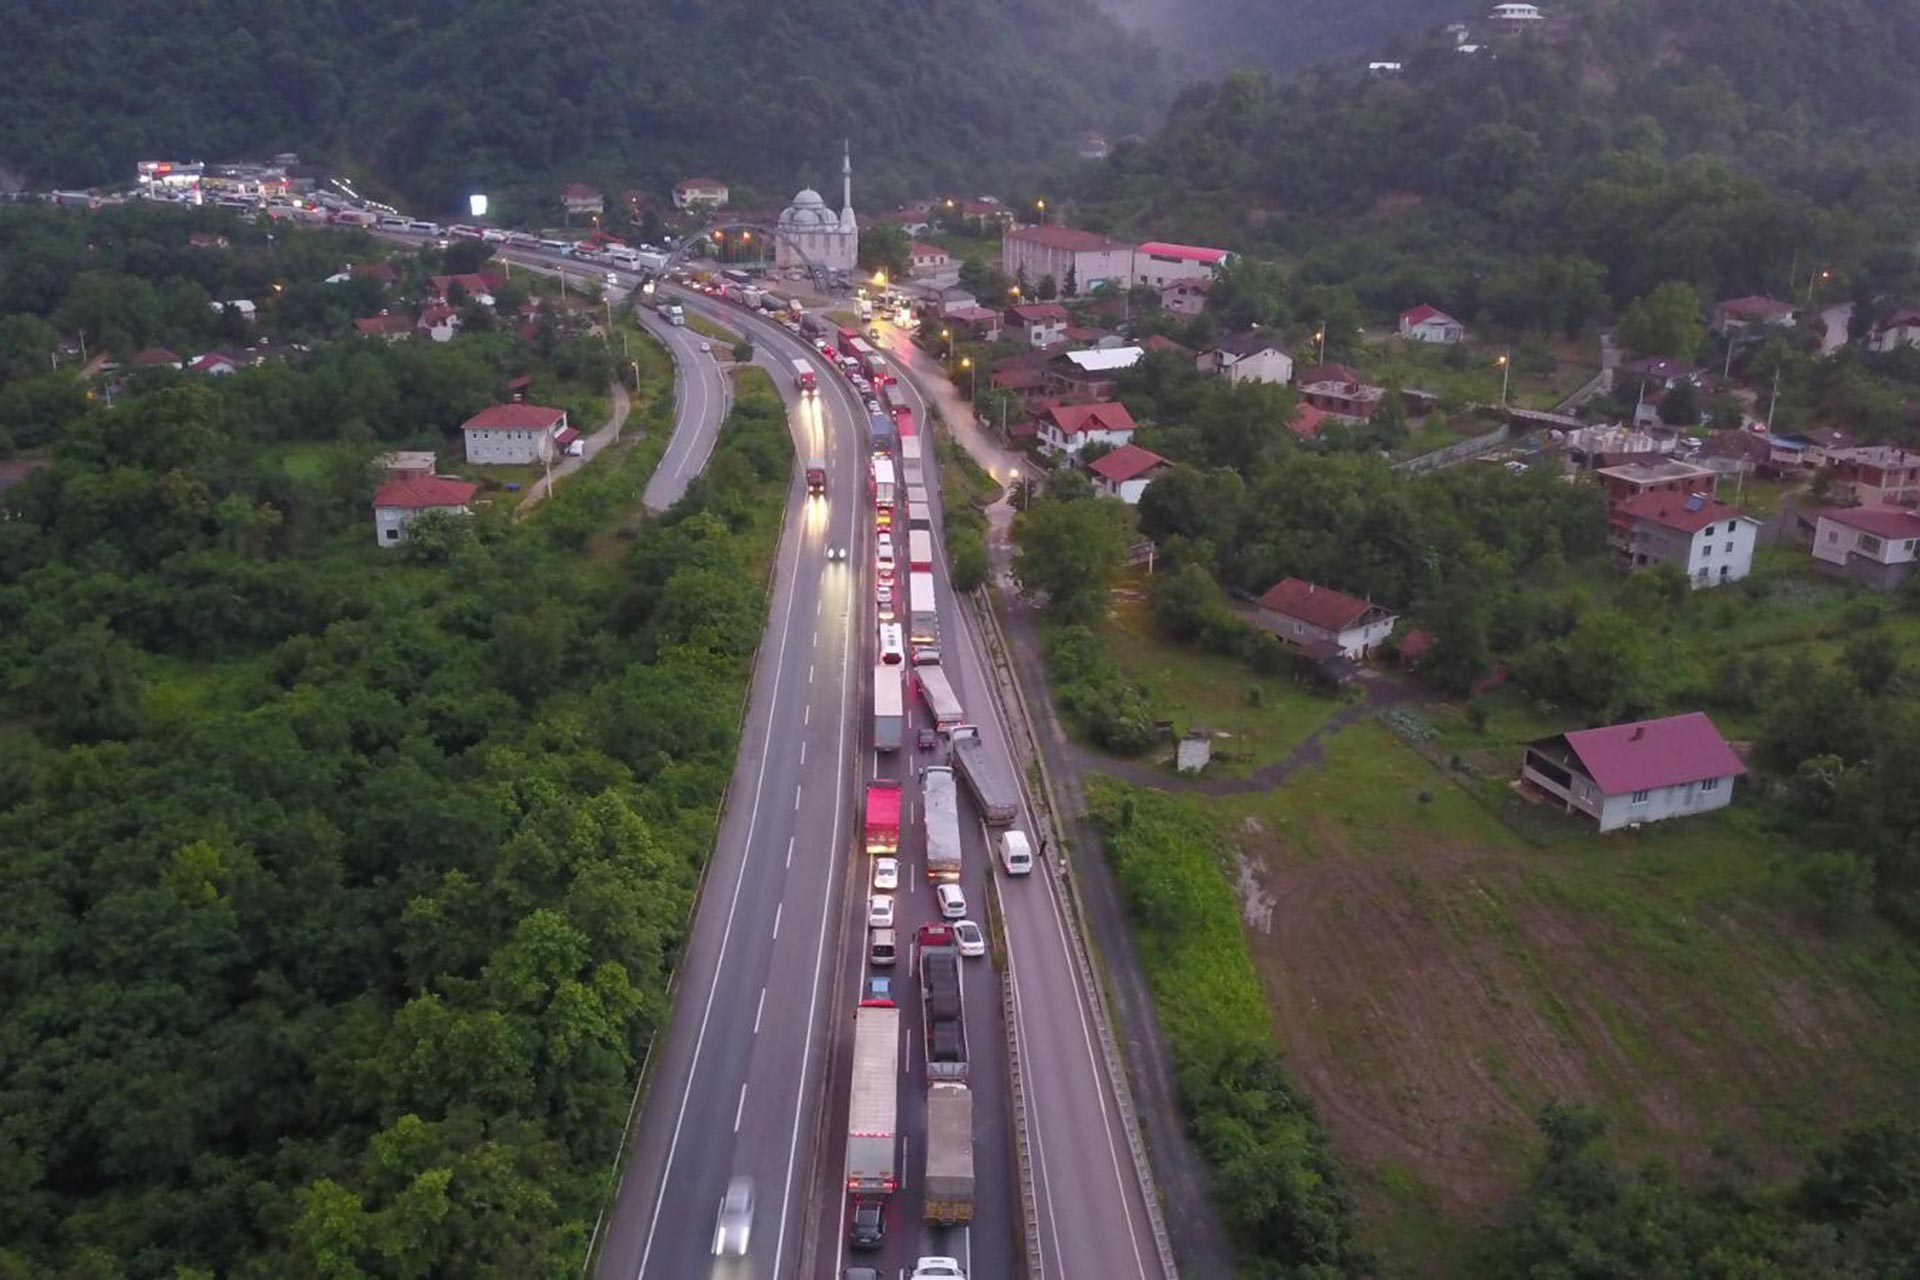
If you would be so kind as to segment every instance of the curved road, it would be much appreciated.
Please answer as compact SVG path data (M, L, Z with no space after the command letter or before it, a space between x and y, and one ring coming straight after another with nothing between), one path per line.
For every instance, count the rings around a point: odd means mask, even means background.
M643 504L651 511L664 511L683 496L689 483L705 467L731 400L731 382L718 360L729 353L701 349L712 344L690 329L670 325L649 307L635 306L634 317L666 346L676 365L676 417L673 437L643 492ZM621 272L623 284L635 279Z

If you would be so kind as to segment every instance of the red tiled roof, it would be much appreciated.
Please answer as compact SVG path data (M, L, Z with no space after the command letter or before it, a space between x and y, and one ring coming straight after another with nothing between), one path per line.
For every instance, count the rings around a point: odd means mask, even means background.
M374 507L425 508L464 507L479 489L479 485L447 477L428 476L390 482L377 489L374 501Z
M1098 233L1055 225L1015 229L1007 234L1010 239L1069 252L1088 252L1129 249L1128 245Z
M575 182L564 185L561 193L563 199L579 199L600 198L602 193L596 188L587 184Z
M1320 408L1303 402L1296 405L1294 414L1287 424L1288 430L1298 437L1308 439L1316 437L1327 419L1332 416Z
M1007 314L1029 324L1053 321L1067 321L1070 317L1065 308L1057 303L1030 303L1015 305L1007 308Z
M1115 486L1139 478L1155 468L1167 465L1167 460L1156 454L1139 446L1129 443L1119 447L1089 464L1088 469Z
M565 413L561 409L522 403L490 405L463 423L463 430L543 429L557 426Z
M1155 241L1136 245L1136 252L1162 258L1190 261L1213 265L1221 264L1230 254L1225 250Z
M1920 514L1908 509L1884 505L1850 508L1833 508L1816 511L1815 516L1888 540L1901 540L1920 537Z
M1088 404L1055 406L1047 410L1044 416L1066 437L1093 430L1132 431L1138 428L1124 405L1112 401Z
M135 366L148 367L179 366L181 358L175 353L168 349L156 346L144 349L134 356L132 362Z
M1416 628L1407 632L1398 643L1399 654L1403 661L1413 661L1424 655L1433 646L1434 638L1428 631Z
M917 242L910 242L910 257L921 258L944 257L949 256L946 250L940 247Z
M1163 334L1152 334L1139 344L1147 351L1165 351L1177 353L1190 359L1194 358L1195 352Z
M494 288L506 283L505 278L485 273L465 273L456 275L439 275L431 277L430 282L435 291L445 296L453 284L457 283L470 295L491 294Z
M1329 631L1340 632L1356 625L1375 606L1335 590L1299 579L1289 577L1276 584L1260 597L1259 604L1264 608Z
M1702 494L1687 495L1673 492L1655 491L1642 494L1619 503L1615 508L1616 515L1624 519L1646 520L1680 532L1692 534L1709 525L1740 517L1741 513L1735 507Z
M451 306L440 305L429 307L423 311L419 319L419 326L424 327L434 327L444 321L454 317L457 313Z
M386 313L384 314L355 320L355 328L360 334L372 336L399 333L409 333L415 328L415 321L413 317L399 314Z
M1362 382L1358 371L1349 366L1335 362L1327 362L1310 368L1296 375L1296 384L1303 386L1308 386L1323 383L1336 383L1346 385L1357 385Z
M715 179L701 177L685 178L677 183L675 189L682 192L698 189L725 189L727 184Z
M188 367L191 372L205 373L219 365L224 364L235 369L242 368L245 362L236 357L218 351L205 353L190 363Z
M1887 319L1883 328L1910 327L1920 327L1920 310L1908 309L1903 309L1896 312Z
M398 271L391 262L382 261L355 265L350 270L355 277L371 278L384 283L394 283L398 278Z
M1606 795L1617 795L1746 773L1746 768L1704 712L1566 733L1563 737L1570 749Z
M564 447L579 439L581 434L576 429L569 427L554 433L554 441L557 446Z
M1744 319L1776 319L1791 315L1795 308L1789 303L1761 296L1746 296L1720 302L1715 309L1724 314Z
M1404 325L1415 326L1430 320L1437 320L1448 323L1459 323L1453 317L1427 304L1421 304L1402 313L1400 319Z

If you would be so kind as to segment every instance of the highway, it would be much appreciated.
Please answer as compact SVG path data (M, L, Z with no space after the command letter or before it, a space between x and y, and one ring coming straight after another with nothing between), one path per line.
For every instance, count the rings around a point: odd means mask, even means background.
M676 365L676 416L673 438L644 490L643 503L649 511L664 511L683 496L689 483L705 467L730 402L730 382L718 360L731 354L701 349L712 344L691 329L669 325L651 308L635 306L634 317L665 344ZM784 380L775 372L776 383Z

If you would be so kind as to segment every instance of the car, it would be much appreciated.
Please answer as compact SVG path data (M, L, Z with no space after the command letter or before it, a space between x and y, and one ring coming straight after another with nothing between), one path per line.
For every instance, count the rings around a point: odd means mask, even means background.
M881 334L877 324L868 328L868 336L871 341L877 342L881 340Z
M878 400L871 396L867 396L864 402L864 406L870 415L877 415L881 413L881 407Z
M703 340L700 344L700 351L703 353L711 353L712 349L711 343Z
M1032 847L1025 833L1017 829L1008 829L999 838L999 847L1002 866L1008 875L1029 875L1033 869L1033 854Z
M912 649L911 656L911 664L915 666L934 665L940 665L941 659L940 650L934 646L917 646Z
M868 900L868 927L873 928L891 928L893 924L895 899L891 894L874 894Z
M606 273L606 282L608 286L617 287L620 282L616 272L610 271Z
M957 884L943 883L936 888L936 896L941 916L949 920L959 920L966 915L967 907L963 891Z
M832 545L827 548L827 559L831 561L844 562L848 556L844 546Z
M889 1007L894 1003L891 993L892 985L890 976L876 974L867 977L863 986L862 1005Z
M894 608L893 587L889 584L883 582L876 586L875 592L876 598L876 611L878 618L882 621L892 621L896 616Z
M953 945L952 927L948 924L939 922L930 922L920 926L916 936L918 944L921 948Z
M885 1238L885 1217L883 1201L862 1197L853 1199L849 1225L849 1246L855 1250L868 1251L880 1248Z
M751 1178L737 1176L731 1179L719 1207L712 1251L715 1256L747 1254L753 1207L753 1188Z
M895 857L879 857L874 860L872 881L874 890L891 891L898 889L899 879L899 860Z
M864 1266L848 1266L842 1273L842 1280L881 1280L879 1271L873 1268Z
M959 952L964 957L983 957L986 953L986 941L983 932L978 924L968 919L961 919L954 924L953 930Z
M917 733L916 744L919 751L930 751L936 748L938 739L936 732L931 728L921 727Z
M945 1256L923 1256L918 1259L909 1280L966 1280L966 1274L957 1259Z
M894 546L892 537L890 533L881 533L876 540L876 555L890 561L894 556Z
M885 624L878 628L878 644L880 659L883 665L898 666L904 663L902 628L897 624Z

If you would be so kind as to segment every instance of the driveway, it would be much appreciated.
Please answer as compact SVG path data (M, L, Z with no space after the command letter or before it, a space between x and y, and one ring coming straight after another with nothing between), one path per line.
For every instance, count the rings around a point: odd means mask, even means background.
M565 457L531 485L515 512L516 519L523 518L542 503L549 495L553 484L579 470L599 452L619 438L630 410L630 397L624 385L617 381L612 384L612 404L607 418L600 428L584 439L582 455Z

